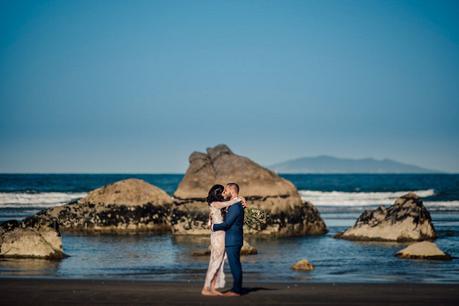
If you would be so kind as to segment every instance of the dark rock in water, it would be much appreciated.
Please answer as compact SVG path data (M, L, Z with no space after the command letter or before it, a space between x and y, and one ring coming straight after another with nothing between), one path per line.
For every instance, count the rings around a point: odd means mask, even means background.
M270 236L295 236L311 234L324 234L327 230L325 225L317 210L311 203L304 203L294 185L290 182L247 158L235 154L225 145L220 145L207 149L207 154L196 152L192 153L189 159L190 165L184 177L174 195L175 203L171 216L172 233L179 235L209 235L209 229L207 225L209 210L205 199L211 186L218 183L223 185L230 182L237 182L241 188L241 195L246 197L250 206L264 210L268 214L267 223L260 229L245 228L243 233Z
M258 254L258 250L254 247L247 242L249 241L244 240L243 245L241 249L241 255L254 255Z
M414 243L396 253L395 255L401 258L410 259L418 259L439 260L450 260L453 258L449 254L442 251L438 247L435 243L427 241L420 242Z
M20 222L14 220L3 222L0 226L0 257L27 258L61 259L67 256L63 251L61 237L57 220L44 220L35 216L32 216Z
M109 232L118 232L116 233L149 231L158 232L170 232L169 217L173 200L162 190L142 180L136 179L127 179L101 187L89 193L86 197L63 206L56 207L40 212L37 216L43 219L47 219L54 218L58 220L61 227L64 231Z
M291 266L292 269L298 271L310 271L314 270L315 267L306 259L302 259L300 260Z
M207 249L208 250L200 250L194 251L192 252L192 256L198 257L203 256L209 256L211 253L211 251Z
M367 210L362 213L353 226L338 234L334 237L352 240L399 241L411 241L432 240L436 238L435 230L431 219L430 214L423 204L421 199L415 193L409 193L396 200L394 204L386 208L382 206L374 210Z

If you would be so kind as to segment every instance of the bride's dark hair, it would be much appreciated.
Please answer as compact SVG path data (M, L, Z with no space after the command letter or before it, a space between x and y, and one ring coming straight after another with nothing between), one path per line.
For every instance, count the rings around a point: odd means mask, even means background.
M216 184L211 187L208 193L207 200L207 201L209 205L213 202L222 201L224 200L224 198L222 194L224 189L224 186L219 184Z

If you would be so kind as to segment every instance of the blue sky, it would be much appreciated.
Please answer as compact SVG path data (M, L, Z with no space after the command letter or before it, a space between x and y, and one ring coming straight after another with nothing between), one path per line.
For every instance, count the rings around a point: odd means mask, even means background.
M450 172L459 172L459 2L454 1L0 1L0 172L185 172L190 152L225 142L235 151L266 165L298 157L325 154L344 157L365 157L388 158Z

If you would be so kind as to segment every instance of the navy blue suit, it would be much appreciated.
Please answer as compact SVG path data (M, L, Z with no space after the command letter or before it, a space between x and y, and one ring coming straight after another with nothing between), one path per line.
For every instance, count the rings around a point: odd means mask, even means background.
M216 231L222 230L226 232L225 237L225 247L227 254L228 260L233 278L233 286L231 291L238 293L241 293L242 289L242 269L240 259L240 253L243 242L244 209L241 203L237 203L230 206L229 207L223 223L215 224L213 226L213 230Z

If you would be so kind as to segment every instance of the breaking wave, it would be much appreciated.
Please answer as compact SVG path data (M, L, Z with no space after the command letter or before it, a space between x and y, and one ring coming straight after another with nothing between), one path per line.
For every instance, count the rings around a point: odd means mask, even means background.
M60 205L65 204L73 200L86 196L87 193L72 193L54 192L32 193L10 193L0 192L0 208L42 207L51 207Z
M382 205L391 205L399 197L409 192L413 192L422 198L431 197L435 195L435 191L431 188L426 190L401 191L391 192L360 192L324 191L300 190L299 193L304 201L309 201L320 207L339 207L345 209L354 210L351 208ZM424 204L427 208L435 210L459 210L459 201L440 201L424 200Z

